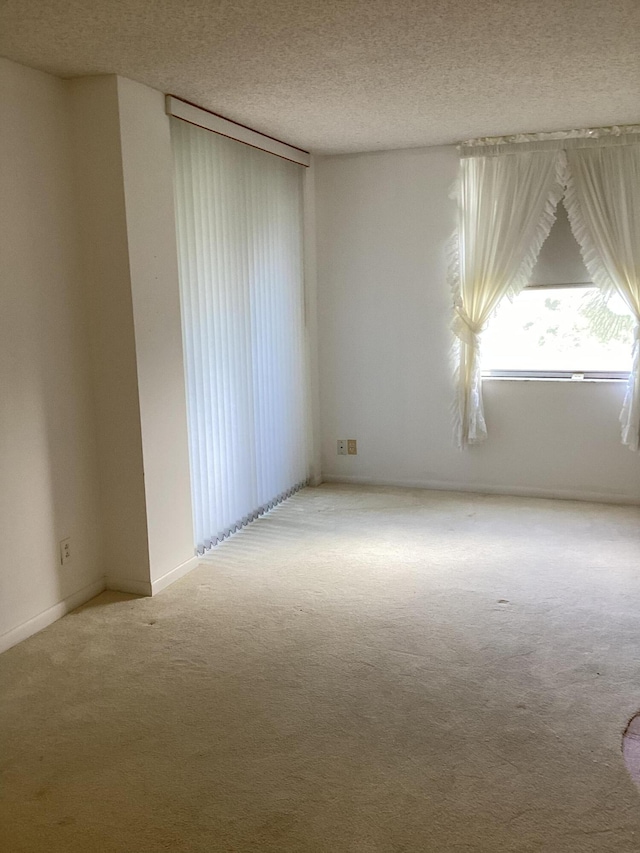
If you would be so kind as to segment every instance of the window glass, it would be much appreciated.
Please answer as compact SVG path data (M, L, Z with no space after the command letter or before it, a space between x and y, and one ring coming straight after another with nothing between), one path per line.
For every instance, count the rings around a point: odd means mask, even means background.
M538 285L545 285L591 283L591 278L584 264L578 243L573 235L564 205L562 203L557 206L555 220L547 238L543 244L536 263L533 269L529 284Z
M633 317L618 294L606 299L597 287L549 287L525 288L513 301L503 300L483 336L482 363L484 371L564 372L573 373L601 372L610 373L630 371L634 326Z

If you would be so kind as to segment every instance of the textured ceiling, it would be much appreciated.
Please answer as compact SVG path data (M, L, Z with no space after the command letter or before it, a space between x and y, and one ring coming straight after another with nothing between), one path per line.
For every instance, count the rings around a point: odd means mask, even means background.
M450 143L473 136L640 122L640 0L313 0L5 0L0 0L0 55L64 77L114 72L176 95L293 144L322 154Z

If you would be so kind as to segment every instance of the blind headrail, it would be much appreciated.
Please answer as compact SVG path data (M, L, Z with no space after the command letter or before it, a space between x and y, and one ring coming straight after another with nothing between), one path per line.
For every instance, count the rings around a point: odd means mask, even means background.
M310 153L260 133L243 125L239 124L170 95L166 95L165 101L167 114L174 117L272 154L307 167L310 165Z

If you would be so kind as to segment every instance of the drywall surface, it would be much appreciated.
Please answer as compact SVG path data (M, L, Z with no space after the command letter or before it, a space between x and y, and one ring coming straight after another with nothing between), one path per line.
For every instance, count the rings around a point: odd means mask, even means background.
M124 192L135 341L151 582L156 581L194 557L194 543L190 481L186 405L173 188L173 171L169 120L164 111L164 96L159 92L124 78L117 78Z
M100 471L100 498L104 537L104 563L109 586L131 592L149 593L150 577L141 432L133 316L121 148L117 76L109 75L76 79L67 82L72 98L76 189L82 249L83 284L88 306Z
M624 395L624 384L493 380L485 382L485 405L489 436L486 444L461 452L453 446L450 410L453 393L451 362L450 295L446 279L445 243L454 225L454 204L448 195L457 170L457 153L452 146L319 158L316 166L319 348L323 477L327 479L640 502L640 457L621 445L618 418ZM357 438L358 456L337 456L336 439Z
M46 74L0 59L0 255L1 259L0 326L0 647L11 644L14 630L34 619L41 625L65 611L65 602L77 605L101 588L103 571L100 561L96 457L93 436L94 423L88 365L88 345L77 257L76 228L71 181L72 168L68 94L64 82ZM59 539L71 538L71 562L60 566Z
M311 485L319 485L322 481L319 380L318 348L317 297L316 208L315 173L315 158L312 156L310 166L304 170L303 179L304 285L305 311L305 332L307 367L307 416L309 460L309 481Z

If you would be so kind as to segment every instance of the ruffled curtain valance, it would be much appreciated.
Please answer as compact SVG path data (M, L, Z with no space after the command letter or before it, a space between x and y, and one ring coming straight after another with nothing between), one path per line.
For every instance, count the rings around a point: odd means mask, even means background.
M554 150L558 151L579 148L610 146L623 146L640 143L640 125L628 125L545 133L532 133L498 137L485 137L469 140L460 144L458 148L461 158L471 156L495 156L507 153L522 153L526 151Z
M503 296L519 292L527 284L542 245L554 223L556 206L564 195L571 225L594 283L606 291L619 293L637 319L633 363L621 418L623 443L638 451L640 437L640 127L633 126L627 134L620 128L605 128L598 131L572 131L565 134L536 135L538 139L505 137L497 140L475 140L460 146L460 172L454 195L457 201L457 228L449 248L449 277L454 303L453 330L457 339L457 396L455 406L455 436L460 448L483 441L487 435L483 409L480 352L481 332Z

